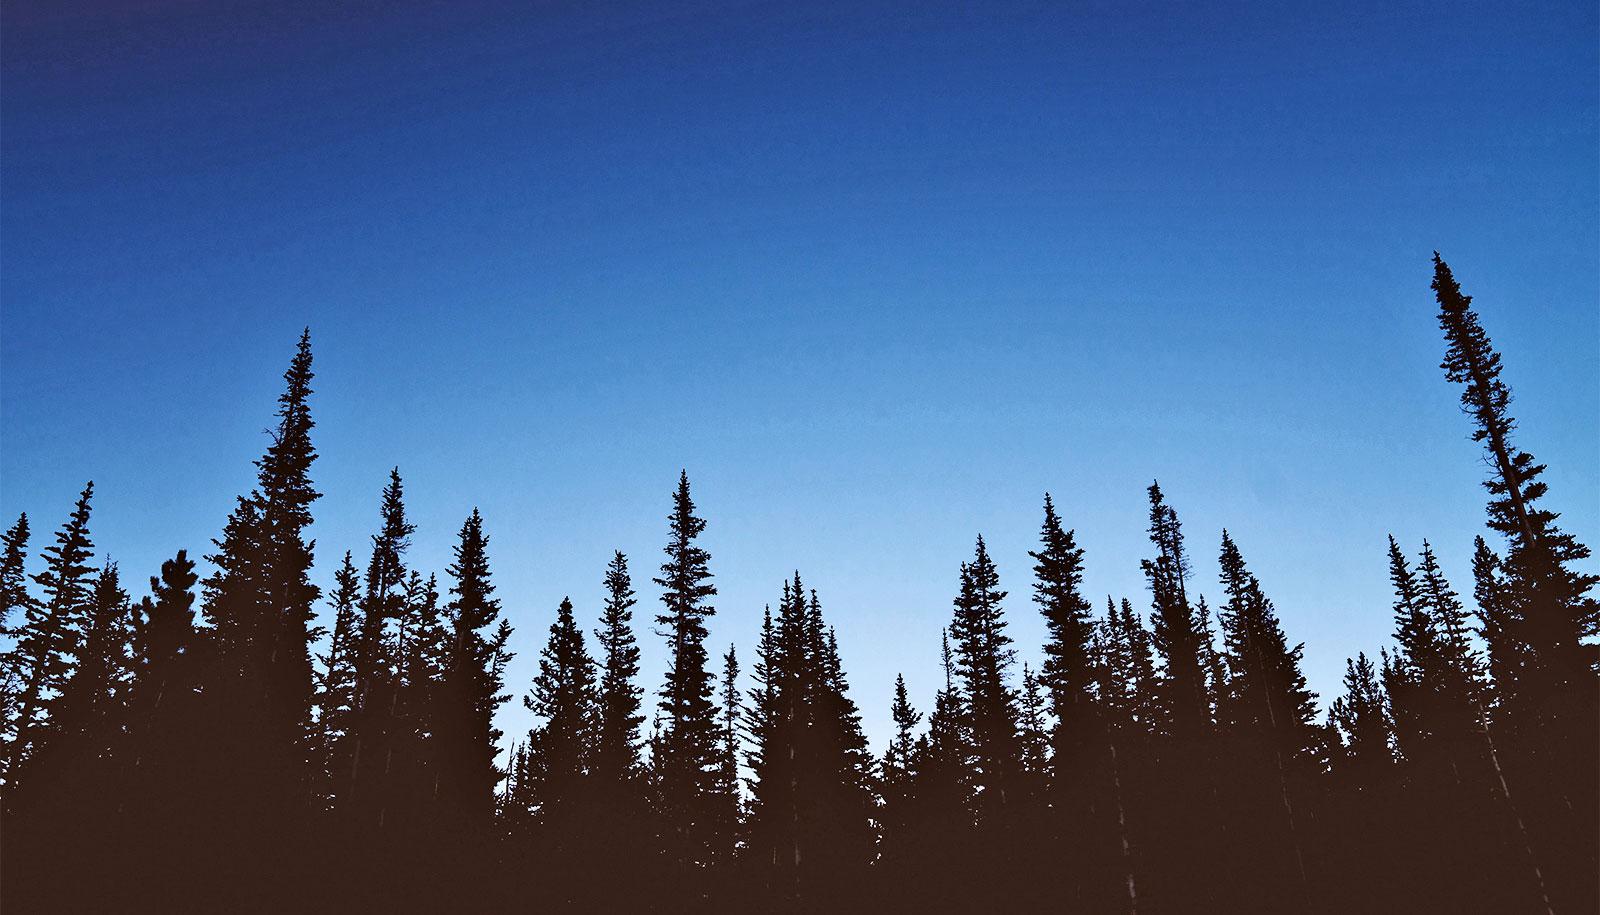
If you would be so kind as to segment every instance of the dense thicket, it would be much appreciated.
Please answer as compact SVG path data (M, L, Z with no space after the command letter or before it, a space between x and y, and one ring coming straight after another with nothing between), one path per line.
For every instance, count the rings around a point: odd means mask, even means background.
M1452 582L1430 542L1387 541L1394 640L1347 661L1342 691L1320 714L1295 643L1239 541L1218 531L1215 588L1207 601L1177 513L1157 483L1148 487L1148 607L1084 592L1086 551L1048 493L1027 589L1047 633L1039 669L1018 662L1001 569L981 535L956 573L952 614L941 635L942 683L894 683L891 732L880 757L871 752L820 594L796 573L778 584L750 650L729 646L715 668L707 647L715 586L686 472L671 495L654 630L666 643L666 671L647 738L634 581L621 551L604 566L601 607L559 602L528 684L506 683L514 631L494 586L486 521L475 508L462 524L443 580L408 564L414 534L398 468L384 484L364 574L346 550L323 591L313 582L310 334L299 339L253 488L233 504L204 573L179 549L134 600L116 563L95 559L88 484L29 574L30 519L24 514L0 538L0 763L4 777L3 903L20 911L799 911L1590 912L1596 909L1600 719L1596 640L1600 617L1587 547L1557 526L1539 464L1517 445L1500 358L1446 263L1436 258L1433 284L1447 346L1443 366L1489 462L1488 538L1475 538L1470 590ZM495 715L519 691L536 724L505 746ZM915 687L934 690L920 711Z

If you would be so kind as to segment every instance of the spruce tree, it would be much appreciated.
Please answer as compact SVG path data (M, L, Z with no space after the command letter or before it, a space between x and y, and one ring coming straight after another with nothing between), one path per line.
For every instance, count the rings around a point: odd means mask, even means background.
M10 618L13 611L26 608L31 599L27 590L25 568L26 550L30 533L27 515L23 512L12 527L0 536L0 635L10 635Z
M674 856L683 863L704 860L706 843L711 839L707 802L714 789L717 771L717 744L716 709L712 701L713 686L704 642L707 635L706 621L716 610L706 601L717 593L710 581L709 554L696 543L707 523L696 515L686 471L681 473L674 499L666 561L654 582L662 588L663 611L654 618L668 639L670 655L659 708L663 718L660 754L652 754L660 783L659 793L663 814L675 840Z
M1175 736L1191 740L1203 734L1210 725L1210 704L1205 675L1205 660L1199 618L1187 597L1186 582L1191 570L1184 549L1180 523L1174 510L1166 504L1158 484L1153 482L1149 488L1149 536L1157 551L1156 557L1140 562L1151 591L1153 608L1152 627L1153 643L1162 660L1161 696L1169 730Z
M60 767L50 775L58 779L68 770L80 775L100 775L93 787L104 792L110 756L116 748L125 722L124 709L132 666L131 606L115 563L107 562L95 577L86 611L75 665L53 707L47 742L40 747L41 763L48 752L50 767Z
M1515 605L1510 599L1502 573L1500 559L1488 546L1483 537L1477 536L1472 563L1474 586L1473 593L1478 623L1477 631L1487 648L1487 669L1491 684L1490 713L1497 730L1510 735L1514 741L1518 723L1528 718L1530 713L1520 707L1522 696L1519 686L1527 666L1532 662L1526 641L1518 636L1519 619Z
M318 658L323 667L316 684L317 721L320 739L320 755L318 796L326 803L341 775L335 761L340 750L352 736L355 680L354 656L356 633L356 614L361 595L360 575L354 565L352 554L347 550L335 575L335 589L331 599L334 615L334 624L329 636L327 652Z
M1541 688L1552 692L1570 690L1584 698L1576 712L1587 713L1593 710L1596 690L1594 652L1583 643L1600 632L1600 602L1590 595L1600 576L1573 568L1591 555L1589 548L1556 526L1557 514L1537 505L1549 487L1540 479L1545 467L1510 441L1516 423L1509 413L1511 391L1501 378L1501 360L1471 307L1472 297L1463 294L1448 265L1435 252L1433 289L1440 309L1438 319L1448 345L1442 366L1448 380L1463 385L1460 403L1475 425L1473 440L1484 445L1495 472L1484 484L1490 493L1489 526L1506 537L1510 547L1505 563L1512 593L1524 619L1523 636L1540 659ZM1593 754L1595 715L1583 713L1581 740Z
M980 822L1000 818L1008 804L1016 800L1010 793L1017 789L1021 760L1016 692L1007 684L1007 674L1016 654L1006 633L1001 603L1007 594L999 588L999 576L980 535L972 562L962 564L959 591L949 632L954 641L958 672L962 681L966 728L970 735Z
M1019 728L1022 746L1022 768L1030 782L1042 782L1049 759L1045 703L1038 680L1025 662L1023 670L1022 687L1020 695L1021 709Z
M916 761L917 740L914 733L923 716L911 705L903 675L897 673L890 715L895 728L881 763L882 822L882 845L886 853L898 849L903 834L912 821L912 806L915 801L913 786L917 776Z
M1393 763L1392 739L1383 689L1373 664L1363 652L1355 659L1347 659L1347 669L1343 681L1345 693L1332 704L1329 715L1342 737L1342 746L1334 761L1334 771L1354 783L1358 790L1373 790Z
M149 578L152 596L143 599L135 619L140 621L134 636L133 668L129 704L129 766L131 770L128 804L134 828L152 835L181 836L194 828L191 805L196 760L205 737L197 690L206 657L205 646L195 627L194 589L198 581L194 563L183 549L161 564L160 575ZM147 860L145 869L154 883L172 873L171 861Z
M33 577L43 596L27 605L24 621L5 660L6 669L16 685L15 712L8 722L5 758L7 784L14 784L19 766L29 756L48 721L50 706L64 687L76 661L89 606L92 568L87 564L94 551L88 528L93 481L86 484L69 518L55 536L54 543L40 551L46 567Z
M476 507L462 526L448 573L453 580L448 611L449 640L443 670L435 739L439 799L446 814L468 828L485 828L493 811L494 786L501 776L495 764L501 732L493 723L494 711L505 701L503 671L513 654L506 648L511 632L509 622L500 618L501 606L496 596L487 551L489 540Z
M308 475L317 455L311 443L312 356L308 331L302 333L286 373L270 444L256 464L257 487L237 500L210 560L217 570L205 581L203 611L212 628L207 638L214 649L205 675L208 710L219 738L209 744L210 769L219 774L213 806L217 826L230 837L215 844L217 853L256 854L261 846L286 847L308 808L313 786L312 762L319 742L312 730L313 684L310 651L314 605L321 591L309 580L315 545L304 536L311 521L310 507L319 496Z
M1229 679L1220 703L1219 718L1227 728L1236 753L1234 778L1240 790L1232 806L1235 828L1247 836L1238 849L1259 877L1246 891L1240 903L1248 906L1306 904L1311 889L1305 851L1308 817L1305 811L1310 775L1316 771L1325 739L1315 723L1315 695L1308 689L1300 665L1303 645L1289 646L1273 606L1225 529L1220 553L1221 581L1227 600L1221 611Z
M594 665L586 649L582 629L576 624L572 603L565 597L558 608L556 621L550 626L548 642L540 653L539 670L523 705L542 721L528 734L533 797L538 819L550 827L566 827L582 804L580 780L586 775L596 722Z
M1045 659L1038 678L1048 694L1055 725L1050 737L1058 764L1068 770L1064 777L1070 779L1074 767L1082 764L1086 743L1091 737L1093 673L1088 652L1093 630L1090 602L1081 594L1083 549L1077 546L1072 531L1064 529L1047 492L1039 549L1028 554L1035 560L1033 598L1045 620L1049 639L1044 647Z
M641 708L642 691L635 681L639 670L640 651L632 629L632 609L637 603L628 569L626 555L617 550L607 567L603 582L607 593L602 609L601 627L594 633L602 654L602 670L599 688L600 719L594 756L596 778L618 785L636 779L641 766L639 729L644 720Z
M713 794L715 833L713 841L713 858L721 862L731 862L738 844L742 804L739 784L740 714L742 695L738 686L739 667L734 646L730 645L724 656L720 690L719 743L717 757L717 777Z
M382 826L394 786L387 775L401 727L395 716L398 706L401 674L391 622L403 619L407 608L405 555L414 528L405 515L402 480L397 469L392 469L381 499L381 527L372 538L373 548L364 579L364 591L357 608L359 623L352 648L353 698L350 733L336 762L343 784L340 805L352 822L370 828Z

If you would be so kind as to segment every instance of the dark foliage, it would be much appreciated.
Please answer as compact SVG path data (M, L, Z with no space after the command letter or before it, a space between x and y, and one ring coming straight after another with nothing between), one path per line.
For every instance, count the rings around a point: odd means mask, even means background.
M921 712L904 677L895 678L888 745L873 756L821 598L795 572L763 615L747 674L731 645L714 671L706 646L715 588L686 472L674 494L655 622L669 652L648 740L633 615L638 600L624 554L612 554L592 641L570 599L557 607L524 702L537 724L508 747L496 725L513 633L493 580L483 519L475 508L462 525L444 580L407 565L412 535L399 470L390 473L364 575L348 551L330 577L326 630L315 625L313 571L310 335L300 337L252 490L233 504L205 574L179 549L135 601L89 537L91 483L28 575L28 516L0 536L0 740L4 781L0 895L7 911L722 911L1591 912L1597 901L1597 606L1587 547L1556 526L1539 463L1516 446L1500 358L1448 267L1436 257L1434 286L1447 347L1444 366L1489 460L1488 527L1499 543L1475 539L1470 607L1426 540L1413 553L1388 540L1394 643L1348 660L1341 692L1320 715L1278 611L1232 535L1221 531L1215 604L1200 595L1177 515L1156 483L1148 488L1148 615L1109 595L1099 616L1084 591L1085 550L1046 494L1031 591L1046 628L1040 668L1018 663L997 566L981 536L959 572L952 617L941 642L944 675Z

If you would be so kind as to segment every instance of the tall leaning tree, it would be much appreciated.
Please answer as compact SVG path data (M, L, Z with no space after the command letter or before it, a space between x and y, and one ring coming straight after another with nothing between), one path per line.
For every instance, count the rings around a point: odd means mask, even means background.
M1600 603L1592 593L1600 577L1576 567L1591 556L1590 548L1556 525L1559 514L1540 505L1549 485L1540 478L1546 468L1512 441L1517 423L1510 414L1511 390L1501 377L1502 361L1448 265L1435 251L1433 289L1439 309L1437 320L1448 344L1442 367L1448 380L1462 386L1460 403L1474 425L1472 439L1482 445L1492 471L1483 483L1489 492L1488 526L1506 539L1506 554L1501 562L1496 626L1485 631L1517 643L1527 662L1517 672L1515 701L1507 704L1527 716L1513 726L1532 765L1529 782L1551 796L1544 841L1559 869L1571 876L1572 904L1591 910L1600 900L1592 875L1600 862L1600 799L1594 774L1600 766L1600 686L1595 675L1600 658L1594 639L1600 632ZM1518 653L1490 643L1491 659Z

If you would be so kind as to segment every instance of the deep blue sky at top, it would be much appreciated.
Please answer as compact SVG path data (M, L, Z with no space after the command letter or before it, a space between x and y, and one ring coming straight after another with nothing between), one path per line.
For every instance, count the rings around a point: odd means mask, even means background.
M1326 702L1349 655L1385 644L1390 626L1383 537L1431 538L1463 591L1472 537L1482 530L1483 466L1443 375L1429 284L1432 249L1449 258L1505 358L1523 445L1549 464L1550 503L1584 542L1600 542L1600 318L1596 4L948 3L891 5L217 4L5 4L0 107L0 511L31 513L41 543L93 477L96 543L138 584L178 547L201 553L251 476L296 333L309 324L317 353L317 579L326 586L344 549L363 561L386 469L401 466L418 531L411 560L441 573L462 517L479 505L519 656L510 684L520 696L562 595L592 620L609 551L629 552L640 585L646 685L658 684L665 651L647 629L670 495L680 466L691 472L720 589L712 650L735 641L748 662L761 609L795 567L821 592L872 735L881 742L894 673L905 672L919 706L929 705L958 566L982 531L998 561L1022 658L1035 662L1043 634L1026 585L1045 490L1087 547L1087 590L1144 605L1145 486L1158 477L1186 526L1199 589L1214 597L1219 530L1229 527L1276 603ZM529 723L515 701L505 715L513 734Z

